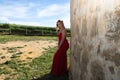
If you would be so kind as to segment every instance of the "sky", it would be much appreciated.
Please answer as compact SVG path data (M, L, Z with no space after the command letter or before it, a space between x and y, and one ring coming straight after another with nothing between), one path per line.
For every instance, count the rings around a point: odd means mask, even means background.
M64 24L66 28L70 28L70 0L0 0L0 23L5 23L18 24L27 25L40 26L55 27L56 25L56 21L59 20L59 19L64 21Z

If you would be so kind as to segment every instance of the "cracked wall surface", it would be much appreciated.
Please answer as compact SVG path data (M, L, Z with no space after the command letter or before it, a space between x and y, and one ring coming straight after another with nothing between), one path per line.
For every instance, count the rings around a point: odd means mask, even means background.
M120 0L72 0L70 1L71 7L70 5L71 11L70 10L71 21L71 45L70 72L70 80L120 80Z

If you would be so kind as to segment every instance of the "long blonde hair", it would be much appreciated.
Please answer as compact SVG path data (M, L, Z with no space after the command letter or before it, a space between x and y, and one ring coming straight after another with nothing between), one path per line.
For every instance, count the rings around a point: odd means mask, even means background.
M57 24L59 21L61 23L63 28L65 28L63 20L58 20L57 23L56 23L56 27L59 25Z

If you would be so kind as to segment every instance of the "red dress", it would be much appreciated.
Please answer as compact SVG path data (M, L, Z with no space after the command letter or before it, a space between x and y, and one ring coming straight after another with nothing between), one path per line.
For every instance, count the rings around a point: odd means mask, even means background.
M67 73L67 57L66 53L69 47L69 45L67 40L65 37L65 40L64 40L62 45L61 46L56 52L54 56L53 61L51 72L52 75L63 75ZM62 38L62 34L61 31L58 35L59 41L60 42Z

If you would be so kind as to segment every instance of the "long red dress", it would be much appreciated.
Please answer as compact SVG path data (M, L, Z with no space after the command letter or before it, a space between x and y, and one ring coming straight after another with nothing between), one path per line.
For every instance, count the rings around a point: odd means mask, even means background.
M69 47L69 45L67 40L65 37L65 40L64 40L62 45L61 46L56 52L54 56L53 61L51 72L52 75L63 75L67 73L67 57L66 53ZM61 31L58 35L59 41L60 42L62 38L62 34Z

